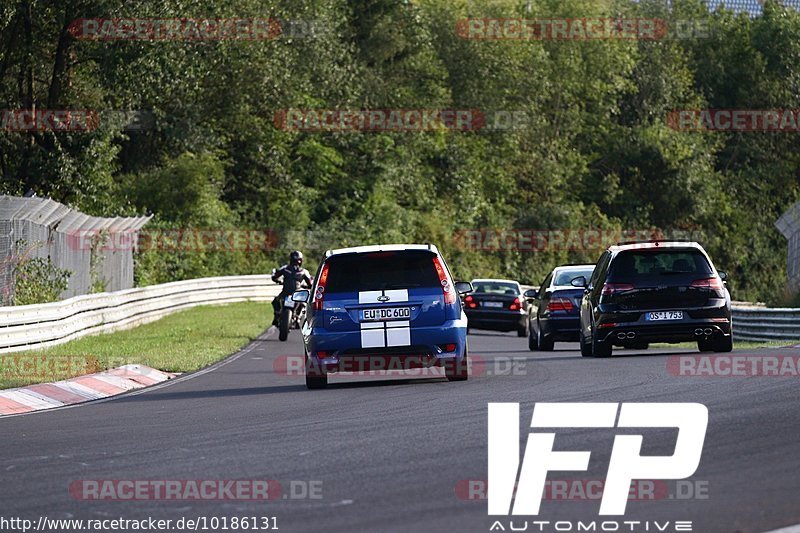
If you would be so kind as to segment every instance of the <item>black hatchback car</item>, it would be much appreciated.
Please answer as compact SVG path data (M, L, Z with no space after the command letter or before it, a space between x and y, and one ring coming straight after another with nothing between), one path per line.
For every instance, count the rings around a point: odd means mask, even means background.
M571 282L573 286L585 288L580 314L580 343L582 356L609 357L614 346L639 345L654 342L676 343L695 340L700 351L728 352L732 350L732 336L730 295L725 285L726 273L717 271L702 246L695 242L679 242L649 241L610 246L601 256L590 279L578 277Z

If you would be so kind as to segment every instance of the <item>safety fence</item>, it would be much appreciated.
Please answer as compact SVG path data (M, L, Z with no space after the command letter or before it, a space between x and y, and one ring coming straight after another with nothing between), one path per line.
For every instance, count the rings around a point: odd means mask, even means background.
M24 198L0 195L0 305L6 306L20 303L16 293L17 282L26 275L17 270L28 261L48 263L68 276L66 287L59 297L65 298L92 293L96 290L117 291L133 287L134 281L133 245L123 250L103 245L103 241L123 235L135 243L140 229L150 220L151 216L131 217L97 217L87 215L50 199L36 198Z
M200 305L272 300L280 291L282 287L273 283L268 275L251 275L207 278L175 282L133 289L79 296L58 302L23 306L0 307L0 354L28 349L41 348L62 343L86 335L129 328L158 319L173 312Z
M281 287L273 283L268 275L250 275L204 278L104 293L79 296L58 302L23 306L0 307L0 353L45 347L58 344L86 335L129 328L158 319L173 312L200 305L271 300L280 292ZM800 341L800 309L771 309L766 307L733 305L734 339L740 341Z
M745 341L800 341L800 309L790 308L776 308L736 306L732 307L734 340Z

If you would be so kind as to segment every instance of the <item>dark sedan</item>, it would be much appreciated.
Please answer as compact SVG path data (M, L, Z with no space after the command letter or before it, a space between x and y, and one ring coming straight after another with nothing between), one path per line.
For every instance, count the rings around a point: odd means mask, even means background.
M546 277L538 290L532 289L525 292L524 296L530 302L529 311L529 350L552 351L556 341L577 341L580 327L580 305L583 294L583 289L577 289L570 283L573 279L581 276L589 279L594 269L594 265L567 265L557 267Z
M496 279L477 279L472 281L474 291L464 298L464 307L468 320L468 328L501 331L516 331L519 337L523 337L528 334L527 325L527 304L523 298L521 286L517 281Z

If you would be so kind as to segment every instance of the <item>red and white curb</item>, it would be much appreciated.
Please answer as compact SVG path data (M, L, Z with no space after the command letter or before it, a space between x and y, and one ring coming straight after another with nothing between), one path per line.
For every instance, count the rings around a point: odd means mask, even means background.
M143 365L130 364L98 373L85 375L57 382L31 385L25 387L0 391L0 416L54 408L108 397L163 382L175 378L175 374L160 371Z

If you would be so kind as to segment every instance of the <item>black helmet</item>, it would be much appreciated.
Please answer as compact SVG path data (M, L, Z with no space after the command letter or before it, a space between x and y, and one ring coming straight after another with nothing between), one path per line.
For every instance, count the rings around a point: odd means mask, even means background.
M290 253L290 263L293 264L298 263L296 264L301 264L303 260L303 253L298 250L296 250Z

